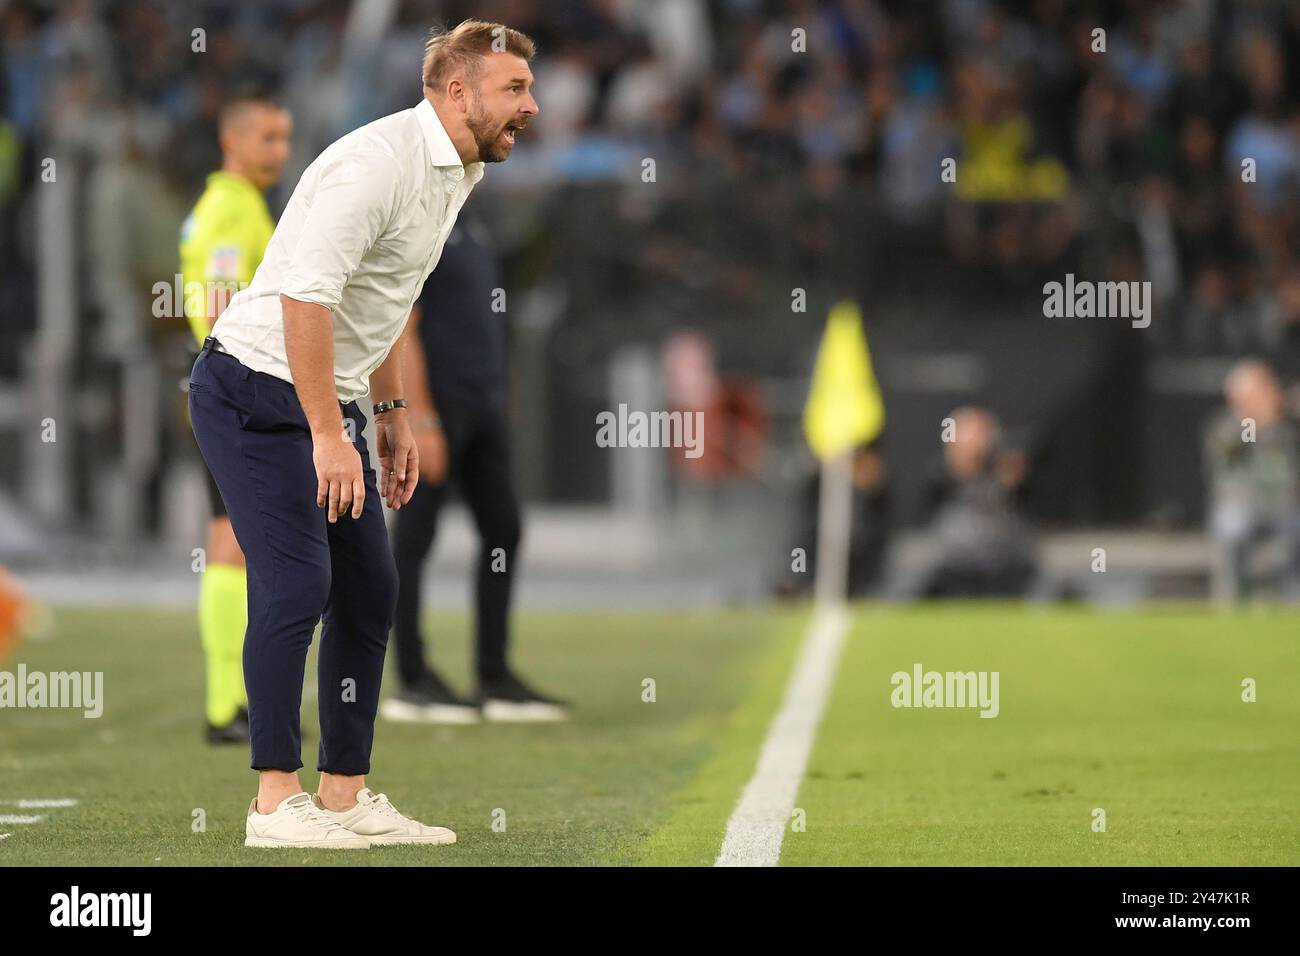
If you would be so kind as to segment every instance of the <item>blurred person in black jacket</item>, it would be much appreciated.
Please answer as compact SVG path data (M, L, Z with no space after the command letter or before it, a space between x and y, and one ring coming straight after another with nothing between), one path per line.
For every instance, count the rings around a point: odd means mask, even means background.
M929 490L930 529L939 553L922 578L920 597L1019 597L1027 594L1036 576L1036 557L1032 534L1021 512L1019 494L1028 473L1028 458L1023 452L1005 447L999 420L985 408L963 407L951 412L950 438L944 445L944 475Z
M884 567L891 526L891 511L888 473L880 439L855 448L852 466L852 494L847 592L852 598L866 595L879 585ZM815 575L821 487L821 471L816 467L804 481L800 496L800 508L797 537L791 548L803 549L805 560L802 572L791 569L775 584L774 591L778 597L800 596L811 592Z
M464 213L449 235L439 263L424 285L407 330L403 356L413 432L419 449L421 481L410 502L396 515L393 540L399 583L394 634L401 689L385 701L381 712L387 719L443 723L470 723L481 718L504 721L553 721L567 719L566 705L527 686L507 665L508 617L521 533L520 511L511 474L505 396L504 294L500 266L483 223ZM425 660L420 625L422 568L436 538L438 517L454 481L473 517L481 541L475 586L477 689L469 699L457 695Z

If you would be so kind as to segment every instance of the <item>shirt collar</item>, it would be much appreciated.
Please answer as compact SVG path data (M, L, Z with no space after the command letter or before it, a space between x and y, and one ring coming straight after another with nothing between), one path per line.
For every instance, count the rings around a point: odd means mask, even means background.
M219 169L210 173L206 181L209 187L216 185L225 185L245 191L261 195L261 191L249 180L239 174L223 169Z
M422 130L432 166L440 167L453 167L464 170L465 175L472 185L478 182L484 174L484 162L477 162L463 165L456 149L431 103L425 98L413 109Z

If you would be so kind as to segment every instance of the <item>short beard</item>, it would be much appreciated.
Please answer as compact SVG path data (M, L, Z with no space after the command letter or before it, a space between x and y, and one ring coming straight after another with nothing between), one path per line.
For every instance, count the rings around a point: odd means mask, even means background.
M504 162L509 156L509 150L501 147L498 142L501 131L484 111L476 99L473 109L466 119L466 125L474 137L479 155L480 161L487 163Z

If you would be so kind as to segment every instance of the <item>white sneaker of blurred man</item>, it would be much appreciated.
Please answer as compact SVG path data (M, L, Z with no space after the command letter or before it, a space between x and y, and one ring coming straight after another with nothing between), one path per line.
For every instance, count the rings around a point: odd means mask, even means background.
M312 797L317 810L348 830L365 838L373 845L422 844L443 845L456 843L456 834L446 827L427 826L400 813L392 805L385 794L375 794L367 787L357 793L357 805L350 810L339 812L328 810L320 802L319 796Z
M447 686L437 674L429 672L423 681L411 687L402 687L381 702L380 715L387 720L401 722L416 722L440 724L474 724L480 721L479 708L473 702L462 700Z
M257 799L253 799L247 815L245 847L280 848L367 849L372 843L366 838L340 825L314 803L310 794L301 792L282 800L270 814L262 814L257 811Z
M569 719L569 709L566 702L546 696L528 685L512 672L507 672L498 677L480 681L475 698L485 720L497 722L519 722L528 723L565 721Z

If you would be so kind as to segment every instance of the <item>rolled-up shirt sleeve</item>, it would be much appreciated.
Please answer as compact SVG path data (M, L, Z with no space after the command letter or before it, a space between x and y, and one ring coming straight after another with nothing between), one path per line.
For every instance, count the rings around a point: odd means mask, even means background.
M323 169L312 198L310 208L280 287L281 294L300 301L315 303L331 310L338 306L345 286L365 255L393 221L400 195L399 164L394 157L379 151L340 156Z

